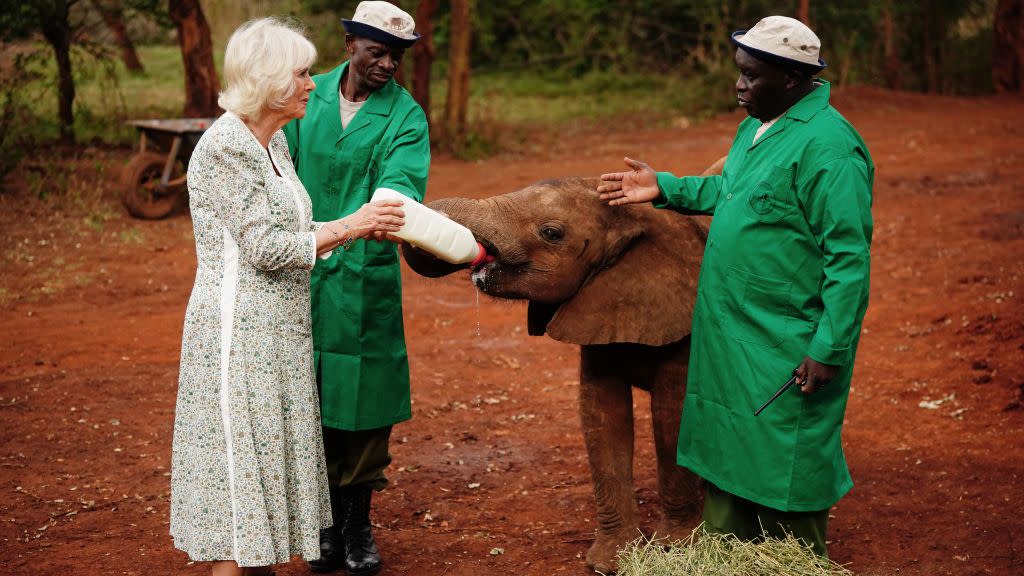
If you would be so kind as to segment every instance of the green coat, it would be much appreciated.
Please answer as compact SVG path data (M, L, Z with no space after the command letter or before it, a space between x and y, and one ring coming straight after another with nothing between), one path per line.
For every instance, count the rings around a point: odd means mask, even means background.
M328 259L318 261L312 272L311 289L314 360L320 385L323 426L348 430L378 429L411 418L411 410L408 360L404 337L399 258L394 243L357 240L348 250L336 249ZM372 94L343 132L339 113L339 83L348 63L314 78L316 84L304 118L293 121L284 128L298 176L312 199L314 221L330 221L350 214L366 203L377 188L390 188L422 202L426 187L430 158L426 115L412 97L392 80Z
M678 462L729 493L782 511L817 511L830 507L852 488L840 437L861 323L867 307L872 226L871 208L874 167L866 145L850 124L829 103L830 86L824 82L790 109L752 145L759 121L750 117L741 123L721 176L677 178L664 172L657 175L663 197L657 206L714 215L705 250L693 320L691 361L678 447ZM806 355L822 363L841 366L836 379L815 394L806 396L793 387L757 417L752 413L784 383Z

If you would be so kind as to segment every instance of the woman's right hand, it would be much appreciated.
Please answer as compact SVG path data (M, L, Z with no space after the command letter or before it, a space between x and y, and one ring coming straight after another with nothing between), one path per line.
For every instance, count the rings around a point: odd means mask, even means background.
M358 211L338 221L349 231L350 237L354 239L386 236L399 230L404 224L404 212L401 207L403 202L395 200L379 200L364 204Z

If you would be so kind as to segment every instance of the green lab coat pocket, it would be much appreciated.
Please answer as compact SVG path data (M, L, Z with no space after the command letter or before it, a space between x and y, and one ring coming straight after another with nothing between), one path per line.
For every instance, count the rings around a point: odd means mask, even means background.
M356 197L360 198L365 202L369 201L370 195L372 194L370 168L371 155L369 150L358 150L353 153L350 166L350 173L357 176L357 181L360 183L355 187L357 192Z
M791 282L761 276L730 267L728 274L728 284L727 297L730 302L726 305L725 326L730 336L736 340L771 347L777 346L787 337L792 319L790 300L792 286Z
M367 173L367 182L370 188L375 190L380 176L380 169L388 148L388 144L379 144L374 146L368 160Z
M758 183L747 198L747 204L745 210L747 216L757 221L769 223L777 222L793 210L794 206L793 181L793 174L791 170L773 166L767 177Z

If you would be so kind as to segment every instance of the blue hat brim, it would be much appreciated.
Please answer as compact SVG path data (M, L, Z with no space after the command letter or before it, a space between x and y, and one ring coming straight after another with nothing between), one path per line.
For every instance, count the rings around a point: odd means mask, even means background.
M409 39L402 38L370 25L348 19L341 19L346 32L355 36L366 38L392 46L403 48L409 48L419 40L420 35L414 32L414 37Z
M819 57L817 66L804 62L788 58L764 51L747 45L741 42L737 37L745 34L748 30L737 30L731 34L730 41L737 47L742 49L756 58L786 68L795 69L813 74L820 72L827 67L826 62Z

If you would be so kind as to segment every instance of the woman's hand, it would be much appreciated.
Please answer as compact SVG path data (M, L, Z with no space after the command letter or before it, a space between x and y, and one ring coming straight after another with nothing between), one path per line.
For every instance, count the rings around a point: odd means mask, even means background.
M365 204L356 212L338 221L346 230L350 239L391 239L390 234L399 230L404 224L404 212L401 208L402 202L395 200L380 200Z
M600 199L613 206L625 204L650 202L658 198L661 194L655 171L645 163L627 158L623 160L633 170L628 172L602 174L601 178L603 182L597 190L600 194Z

